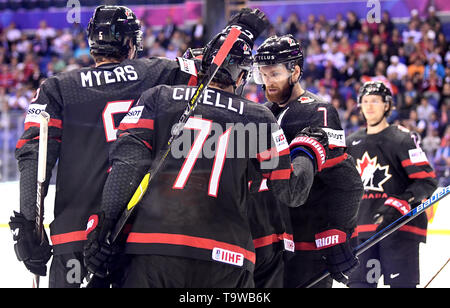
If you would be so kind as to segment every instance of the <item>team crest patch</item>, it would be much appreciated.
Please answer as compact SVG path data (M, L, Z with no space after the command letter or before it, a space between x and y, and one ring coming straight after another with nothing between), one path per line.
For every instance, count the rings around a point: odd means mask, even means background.
M310 103L314 102L314 99L310 97L300 97L298 101L301 103Z
M356 166L359 173L361 177L365 190L370 190L384 192L383 184L387 182L392 176L389 172L389 165L381 166L377 161L377 155L372 159L366 151L361 159L357 159Z

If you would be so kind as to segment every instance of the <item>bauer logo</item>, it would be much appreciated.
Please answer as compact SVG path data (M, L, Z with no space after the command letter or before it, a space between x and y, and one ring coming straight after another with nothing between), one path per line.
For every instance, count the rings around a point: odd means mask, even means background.
M271 134L275 143L276 148L278 152L281 152L289 147L285 136L283 130L279 130Z
M28 109L26 118L25 119L25 123L32 122L40 122L40 118L39 117L42 112L46 110L46 103L45 105L37 104L30 104Z
M212 254L212 259L216 261L234 265L238 266L242 266L243 264L244 258L243 254L234 252L227 250L219 248L214 248Z
M142 113L144 106L137 106L133 108L129 110L129 111L122 121L121 123L134 124L136 124L139 120L142 114Z

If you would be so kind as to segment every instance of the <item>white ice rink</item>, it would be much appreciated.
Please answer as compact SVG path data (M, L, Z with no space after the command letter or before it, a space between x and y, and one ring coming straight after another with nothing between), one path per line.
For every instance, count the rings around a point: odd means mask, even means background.
M13 248L12 236L7 225L13 210L17 210L19 206L19 187L17 182L0 183L0 194L1 198L0 215L0 240L1 250L0 271L0 288L28 288L32 286L32 274L26 270L22 263L17 261ZM448 197L439 203L434 220L429 226L428 240L426 244L422 244L420 253L421 269L421 281L420 288L424 287L445 263L450 257L450 198ZM450 263L444 269L433 281L427 288L450 288ZM53 219L52 210L52 205L54 197L54 186L51 186L46 201L46 216L45 223L48 224ZM46 287L48 284L47 276L41 279L41 286ZM344 287L343 285L335 284L334 287Z

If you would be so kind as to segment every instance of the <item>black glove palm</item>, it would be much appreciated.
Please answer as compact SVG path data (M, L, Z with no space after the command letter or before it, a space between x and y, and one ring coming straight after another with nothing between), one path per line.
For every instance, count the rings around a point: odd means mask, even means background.
M42 244L36 233L35 222L27 220L21 213L14 212L14 216L10 217L9 226L13 233L13 240L15 241L14 248L17 257L19 261L23 261L27 269L34 274L41 276L46 276L46 272L47 270L46 265L52 254L52 248L49 243L46 233L44 232L45 237Z

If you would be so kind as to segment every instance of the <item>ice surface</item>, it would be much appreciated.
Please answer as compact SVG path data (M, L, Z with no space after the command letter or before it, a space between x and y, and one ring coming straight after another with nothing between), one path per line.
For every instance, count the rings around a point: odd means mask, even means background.
M19 187L18 182L8 182L4 183L0 183L0 193L2 205L0 207L0 242L2 255L0 262L0 288L28 288L32 286L32 274L28 272L22 263L17 260L13 248L12 236L7 224L11 215L13 210L18 210L19 206ZM429 226L429 232L427 243L421 245L420 257L421 277L421 283L418 287L424 287L445 263L450 257L450 196L439 203L434 220ZM446 288L450 287L450 265L449 263L428 287L431 288ZM53 216L52 212L55 188L51 185L45 201L45 224L51 223ZM41 277L41 287L48 287L48 277ZM335 282L334 287L345 287Z

